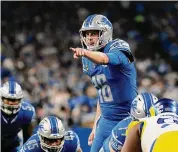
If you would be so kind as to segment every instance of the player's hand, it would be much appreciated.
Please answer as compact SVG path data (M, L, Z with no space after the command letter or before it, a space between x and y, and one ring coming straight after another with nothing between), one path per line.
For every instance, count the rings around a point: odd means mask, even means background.
M93 129L89 136L88 141L88 145L91 146L94 139L95 133L94 129Z
M80 57L85 56L87 50L80 48L74 48L70 47L71 50L73 51L74 55L73 54L74 59L78 59Z

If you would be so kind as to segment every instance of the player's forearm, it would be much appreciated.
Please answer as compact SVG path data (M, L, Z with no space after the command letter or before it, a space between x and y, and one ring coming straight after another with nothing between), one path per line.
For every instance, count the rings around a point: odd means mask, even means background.
M97 106L95 118L93 129L94 128L96 127L96 124L101 114L101 110L100 107L99 102L98 100Z
M84 56L93 62L97 64L107 64L109 60L109 59L105 53L100 52L88 51L89 50L86 51Z

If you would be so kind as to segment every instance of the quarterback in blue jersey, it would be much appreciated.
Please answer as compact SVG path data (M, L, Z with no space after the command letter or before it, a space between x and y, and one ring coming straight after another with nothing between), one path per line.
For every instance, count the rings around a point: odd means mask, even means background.
M94 124L93 129L89 137L88 142L89 145L92 145L91 150L93 152L98 152L102 145L104 140L110 135L111 131L116 124L121 120L127 117L130 110L130 105L132 100L136 97L137 93L136 80L136 72L134 64L134 58L131 51L128 43L123 40L119 39L112 40L113 28L111 22L104 16L95 14L87 17L82 26L80 30L81 41L83 48L69 48L74 52L73 57L76 59L82 57L83 68L83 72L89 76L98 92L98 101L96 115Z
M80 142L78 136L75 132L71 131L65 131L65 129L63 125L61 120L54 116L47 116L49 117L45 117L39 124L37 133L30 137L25 144L21 147L20 152L82 152L81 148L80 147Z
M1 150L5 152L17 152L20 145L20 140L22 140L18 136L19 131L23 131L23 142L24 142L31 136L33 128L34 123L35 111L34 107L29 103L22 101L23 96L23 92L21 86L17 83L14 81L9 81L5 83L4 83L2 87L0 88L1 100L1 106L0 104L1 110Z
M140 121L137 121L143 118L150 117L151 115L150 110L154 103L158 102L158 98L152 94L150 93L142 93L138 95L137 96L133 101L132 100L130 112L131 116L129 116L121 121L114 127L110 136L104 141L103 146L100 151L101 152L120 152L125 141L127 129L132 127Z

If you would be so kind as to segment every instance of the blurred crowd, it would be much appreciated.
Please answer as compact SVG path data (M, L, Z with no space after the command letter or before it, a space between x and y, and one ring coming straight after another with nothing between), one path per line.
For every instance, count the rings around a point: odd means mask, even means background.
M4 1L1 6L1 81L2 83L9 79L15 79L21 85L24 90L25 96L24 100L32 103L36 110L38 122L47 115L55 115L64 120L66 127L83 126L91 126L94 119L97 100L97 94L95 89L87 76L83 74L81 62L73 59L73 55L69 49L71 46L76 47L81 47L79 34L78 32L84 19L91 14L104 14L113 23L114 31L114 38L120 38L128 42L135 57L135 64L137 68L138 92L150 92L159 97L168 97L178 101L178 23L178 2L131 2L127 1L97 2L47 1L43 1L33 2L27 1L22 2Z

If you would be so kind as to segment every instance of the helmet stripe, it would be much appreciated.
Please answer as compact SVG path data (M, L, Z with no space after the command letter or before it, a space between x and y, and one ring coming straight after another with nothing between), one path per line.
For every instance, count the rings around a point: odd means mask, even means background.
M57 119L55 116L56 127L57 129L57 133L59 133L59 129Z
M13 81L9 81L9 93L11 94L15 94L15 82Z
M58 132L57 125L57 121L56 121L54 116L50 116L52 117L48 117L50 121L51 127L51 133L53 134L57 134Z
M96 15L92 15L92 16L89 23L91 25L93 20Z
M147 117L148 116L150 107L151 107L153 103L153 99L151 94L147 93L142 93L142 96L144 100L145 106L146 110L145 108L146 112Z
M86 19L85 23L85 27L87 27L92 24L92 22L93 18L97 15L91 15Z

